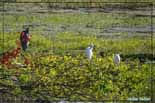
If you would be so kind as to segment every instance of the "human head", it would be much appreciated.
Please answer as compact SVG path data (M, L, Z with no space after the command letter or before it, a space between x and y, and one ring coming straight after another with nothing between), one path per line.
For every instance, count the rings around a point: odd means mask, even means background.
M25 30L28 34L29 32L29 28L28 26Z

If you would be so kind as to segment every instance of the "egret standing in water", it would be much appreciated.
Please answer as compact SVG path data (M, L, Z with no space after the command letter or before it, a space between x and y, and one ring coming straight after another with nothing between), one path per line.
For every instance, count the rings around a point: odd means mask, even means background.
M86 48L86 55L89 60L91 60L93 55L93 49L94 45L92 43L90 46Z
M113 59L114 63L118 65L119 63L120 65L120 61L121 59L119 54L115 54Z

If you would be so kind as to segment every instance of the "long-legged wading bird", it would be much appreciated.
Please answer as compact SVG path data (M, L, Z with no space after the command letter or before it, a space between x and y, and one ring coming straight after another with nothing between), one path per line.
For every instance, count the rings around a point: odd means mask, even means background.
M94 45L92 43L90 46L86 48L86 55L89 60L91 60L93 55L93 49Z
M113 59L114 63L118 65L119 63L120 65L121 58L119 54L115 54Z

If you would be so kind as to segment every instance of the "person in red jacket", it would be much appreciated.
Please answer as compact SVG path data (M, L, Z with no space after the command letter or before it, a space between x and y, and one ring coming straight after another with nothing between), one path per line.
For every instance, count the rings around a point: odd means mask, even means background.
M20 36L20 40L21 44L23 50L24 50L25 52L28 47L30 39L29 28L26 28L25 30L21 32Z

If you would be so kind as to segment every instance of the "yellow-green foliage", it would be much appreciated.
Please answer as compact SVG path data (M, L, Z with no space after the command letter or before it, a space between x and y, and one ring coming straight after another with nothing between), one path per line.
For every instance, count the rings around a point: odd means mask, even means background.
M6 70L3 68L0 69L1 76L5 76L3 78L7 80L5 85L10 85L11 87L16 86L16 91L12 87L11 91L18 96L25 96L29 97L31 95L35 98L42 98L51 100L56 100L62 96L71 100L89 100L93 99L97 100L112 99L125 99L131 96L136 96L134 97L140 96L142 97L149 93L149 89L150 88L146 89L149 85L150 72L149 65L145 64L140 64L140 62L136 60L134 61L130 61L127 65L124 61L119 65L113 64L112 56L107 56L103 58L94 56L92 61L89 62L84 56L78 55L75 57L69 56L48 55L39 57L34 57L31 59L33 66L26 68L18 68L18 76L16 70L17 69ZM14 82L9 79L13 76L17 76L18 84L9 84ZM7 76L3 75L7 74Z

